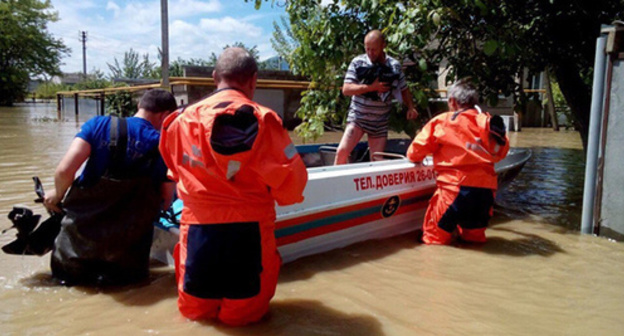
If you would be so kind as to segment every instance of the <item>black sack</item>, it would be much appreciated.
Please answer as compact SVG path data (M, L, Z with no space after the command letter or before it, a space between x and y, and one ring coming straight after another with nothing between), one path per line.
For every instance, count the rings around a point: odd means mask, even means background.
M356 76L361 84L372 84L375 80L379 79L380 82L388 84L390 92L396 88L391 84L400 78L400 74L394 72L392 68L383 64L376 63L369 66L361 66L356 68ZM381 101L382 99L378 93L379 92L368 92L362 95L372 100ZM390 96L389 93L386 98Z

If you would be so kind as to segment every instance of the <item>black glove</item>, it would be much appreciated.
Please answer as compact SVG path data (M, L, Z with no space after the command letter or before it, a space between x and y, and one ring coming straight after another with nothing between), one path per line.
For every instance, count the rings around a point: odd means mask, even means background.
M490 133L493 137L497 144L501 145L501 146L505 145L506 141L505 137L506 133L506 128L503 119L498 115L493 115L490 120Z

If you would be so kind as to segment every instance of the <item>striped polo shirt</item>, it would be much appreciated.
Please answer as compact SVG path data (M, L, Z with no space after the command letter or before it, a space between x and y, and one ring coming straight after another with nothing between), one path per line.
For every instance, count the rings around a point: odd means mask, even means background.
M392 89L388 92L375 94L365 96L361 95L352 96L347 118L347 123L354 123L362 129L371 137L386 137L388 129L389 112L391 110L393 97L401 102L401 91L407 89L406 81L399 62L390 56L386 55L385 65L392 69L394 73L399 74L399 78L391 84ZM361 67L368 67L373 64L365 53L354 58L349 65L345 78L344 83L362 84L365 78L358 78L358 73L357 69Z

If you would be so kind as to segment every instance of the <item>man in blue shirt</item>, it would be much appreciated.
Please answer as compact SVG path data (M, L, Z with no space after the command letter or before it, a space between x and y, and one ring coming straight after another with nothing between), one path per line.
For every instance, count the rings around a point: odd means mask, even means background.
M138 111L133 117L121 118L106 116L92 118L84 124L55 170L55 190L47 194L43 204L51 211L65 214L52 256L52 267L53 275L69 284L121 284L142 279L148 275L149 249L151 244L152 222L156 219L159 209L169 208L176 184L166 179L167 169L158 151L159 131L166 116L177 108L173 95L165 90L155 89L145 93L138 106ZM75 179L76 174L86 160L86 165L79 177Z

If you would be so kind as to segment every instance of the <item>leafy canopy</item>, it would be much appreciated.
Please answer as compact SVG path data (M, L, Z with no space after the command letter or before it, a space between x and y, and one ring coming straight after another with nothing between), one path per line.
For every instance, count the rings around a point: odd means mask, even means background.
M571 110L576 117L582 137L586 139L591 97L591 79L596 37L600 34L601 24L609 24L623 16L624 0L569 1L565 0L358 0L288 0L280 1L270 0L271 5L284 4L290 20L290 27L295 41L293 50L288 58L293 70L310 77L315 86L304 95L299 113L306 121L299 130L306 136L322 129L322 124L328 120L340 121L345 117L347 98L341 96L339 91L346 68L351 58L363 51L363 35L371 29L382 29L388 38L388 53L408 65L406 75L411 89L422 113L432 84L438 77L440 64L448 66L448 72L440 74L447 83L459 77L472 76L486 101L495 104L499 94L512 95L520 107L525 99L518 80L526 70L534 74L550 67ZM258 7L270 1L245 0Z
M155 63L150 62L149 58L149 54L145 54L141 57L138 52L135 51L131 48L130 50L125 52L121 64L115 56L113 64L107 63L108 66L111 73L111 78L126 78L130 79L145 78L157 78L156 67Z
M61 74L59 66L61 57L70 52L60 39L54 38L47 30L47 23L58 20L57 13L53 11L49 0L44 1L32 0L0 0L0 105L10 105L23 97L29 78L39 76L49 77Z
M296 130L303 138L314 138L322 135L326 123L340 124L344 121L350 100L341 94L341 88L348 65L355 56L364 53L363 39L366 33L373 29L381 29L385 34L388 42L387 53L405 64L412 64L404 70L416 103L421 111L426 110L428 98L432 93L427 90L431 81L435 80L437 72L429 70L433 60L433 54L428 49L439 28L436 22L423 2L405 6L399 1L331 1L324 6L320 1L286 1L286 8L290 21L289 27L283 22L285 29L281 29L274 34L273 43L289 62L293 72L310 78L312 82L311 88L303 94L300 108L296 114L305 121ZM397 105L391 113L390 128L399 131L403 130L412 136L415 132L418 123L405 121L405 112Z

